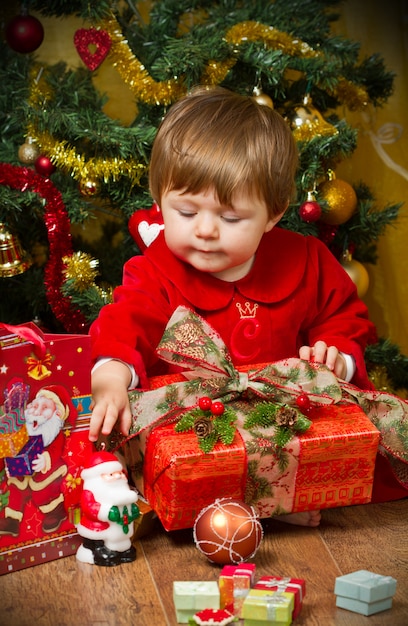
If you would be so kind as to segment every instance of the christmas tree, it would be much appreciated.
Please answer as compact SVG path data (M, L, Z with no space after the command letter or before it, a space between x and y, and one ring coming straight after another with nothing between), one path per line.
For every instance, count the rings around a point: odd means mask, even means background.
M393 91L394 76L378 53L360 60L358 43L334 35L330 27L338 18L338 0L307 0L300 4L286 0L217 0L167 0L144 2L97 0L34 0L16 7L5 24L0 63L0 115L2 131L0 146L0 278L1 284L0 321L16 324L33 319L59 332L85 332L104 304L111 301L113 288L120 283L123 261L142 252L144 243L131 224L136 212L152 206L147 184L149 155L158 125L171 104L197 84L220 85L249 96L280 112L292 129L299 146L300 165L297 177L297 197L280 223L282 227L321 238L350 274L363 297L367 286L366 263L375 263L377 240L399 215L400 203L379 208L370 189L362 182L353 184L336 176L336 167L353 153L357 144L357 131L338 114L343 106L353 111L383 106ZM81 17L85 26L76 30L74 39L79 65L69 69L65 63L39 63L35 57L43 35L42 17ZM379 367L388 387L399 391L408 389L408 360L387 338L374 338L366 353L368 368L376 377ZM127 125L106 113L106 96L96 88L95 77L103 63L110 63L132 94L135 107L133 117Z

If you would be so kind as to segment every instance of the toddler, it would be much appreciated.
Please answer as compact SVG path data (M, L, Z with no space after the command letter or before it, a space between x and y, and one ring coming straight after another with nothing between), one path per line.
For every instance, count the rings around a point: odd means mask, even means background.
M316 238L285 230L278 225L294 194L298 156L291 130L280 114L250 97L240 95L220 87L205 88L199 87L174 104L161 123L152 149L149 178L151 195L161 210L165 228L142 255L132 258L125 264L122 284L114 291L114 302L104 307L90 329L94 364L92 375L93 411L90 428L90 439L95 442L99 435L108 435L116 423L122 434L127 434L132 423L127 391L137 386L147 389L149 376L175 372L174 367L158 359L156 348L174 310L181 304L195 311L217 331L228 348L235 365L253 364L293 357L325 363L337 376L364 388L370 388L364 362L364 348L374 328L350 278L326 246ZM307 512L296 517L297 524L318 525L321 513Z

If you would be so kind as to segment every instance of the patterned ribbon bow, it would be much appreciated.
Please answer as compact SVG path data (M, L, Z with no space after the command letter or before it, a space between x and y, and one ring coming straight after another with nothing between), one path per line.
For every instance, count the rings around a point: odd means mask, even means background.
M175 421L185 412L197 406L200 397L205 396L227 403L244 395L248 401L252 398L295 406L298 395L307 393L312 405L325 405L337 403L358 404L381 433L381 449L390 459L398 479L408 487L408 402L396 396L380 391L362 390L339 379L324 365L291 358L264 365L255 366L247 371L241 371L235 368L226 346L216 331L201 317L186 307L177 308L169 321L157 350L162 359L186 369L181 380L147 391L130 391L129 396L133 419L130 436L164 423Z
M340 400L342 396L341 388L336 378L326 367L297 359L289 359L269 364L257 366L247 371L240 371L235 368L223 340L209 324L194 312L184 307L178 307L170 319L157 350L163 360L191 370L184 372L182 381L172 383L147 391L131 391L129 395L133 418L132 435L157 425L176 420L182 413L196 406L200 397L205 396L227 403L245 394L246 399L256 398L284 404L293 405L299 395L307 393L312 403L331 404Z

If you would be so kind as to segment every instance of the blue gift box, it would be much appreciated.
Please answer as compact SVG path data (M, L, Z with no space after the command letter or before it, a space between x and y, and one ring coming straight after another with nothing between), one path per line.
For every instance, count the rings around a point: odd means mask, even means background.
M42 453L44 449L42 435L37 436L31 436L28 441L16 456L6 458L6 471L9 476L17 477L27 475L31 475L35 472L32 467L32 462L36 459L38 455Z
M391 608L393 595L395 594L397 581L390 576L386 576L365 570L360 570L336 578L334 592L336 595L336 606L355 612L360 613L367 616Z

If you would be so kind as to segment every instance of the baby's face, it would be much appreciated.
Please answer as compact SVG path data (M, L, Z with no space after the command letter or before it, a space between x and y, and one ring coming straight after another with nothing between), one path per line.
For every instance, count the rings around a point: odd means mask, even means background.
M211 274L223 280L231 282L238 280L246 275L251 268L256 250L264 233L272 229L281 217L270 219L265 203L258 198L241 195L234 200L232 206L222 206L213 190L192 194L183 194L181 190L171 190L162 195L161 206L165 227L164 231L167 245L175 255L198 270Z

